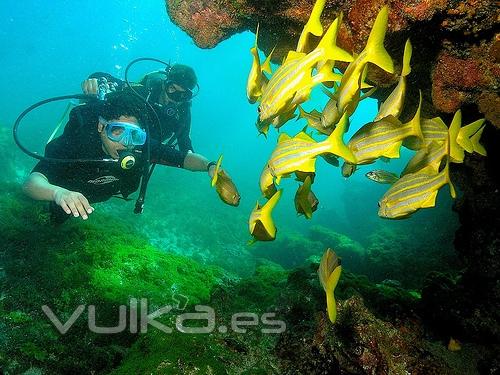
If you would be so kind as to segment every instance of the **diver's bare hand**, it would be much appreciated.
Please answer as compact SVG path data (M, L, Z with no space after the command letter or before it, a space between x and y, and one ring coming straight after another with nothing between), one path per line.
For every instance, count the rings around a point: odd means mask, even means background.
M98 90L98 79L94 78L84 80L81 84L81 87L84 94L91 95L96 95Z
M55 203L61 207L67 214L71 214L75 217L81 216L85 220L87 219L89 214L90 214L95 210L90 205L86 197L82 194L78 192L71 191L63 188L57 188L54 193L54 199Z

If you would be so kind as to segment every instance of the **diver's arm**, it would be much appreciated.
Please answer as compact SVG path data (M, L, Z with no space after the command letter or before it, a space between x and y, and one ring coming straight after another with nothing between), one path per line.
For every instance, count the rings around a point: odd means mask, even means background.
M209 162L203 155L191 152L186 152L180 151L168 145L164 145L153 139L150 142L151 150L151 162L164 165L176 166L188 170L206 172L210 163L210 168L208 171L209 176L212 177L214 172L214 164Z
M203 155L191 152L187 152L182 168L192 171L206 171L209 165L209 161ZM210 164L210 168L208 169L208 173L210 177L212 177L215 169L215 164Z
M62 187L50 183L45 175L38 172L32 172L22 186L25 194L33 199L38 200L53 201L63 209L68 214L72 214L76 217L80 216L85 220L94 209L90 205L87 199L80 193L68 190Z

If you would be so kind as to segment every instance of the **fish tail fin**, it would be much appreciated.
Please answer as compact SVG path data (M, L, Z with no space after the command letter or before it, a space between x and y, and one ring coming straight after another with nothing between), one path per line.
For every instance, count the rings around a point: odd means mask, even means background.
M403 61L403 65L402 69L401 76L405 77L411 73L411 69L410 62L412 54L412 46L409 38L406 42L404 50Z
M326 1L327 0L317 0L314 5L310 15L309 19L304 27L299 39L296 50L298 52L304 52L307 44L308 34L312 34L319 37L323 34L323 27L320 20L320 17L323 11Z
M342 17L342 12L332 23L324 35L316 48L317 49L322 49L325 51L323 55L325 59L337 61L352 62L354 58L350 54L341 48L336 45L336 40Z
M481 119L463 127L459 130L457 138L457 142L463 149L469 153L472 153L474 150L471 137L483 126L485 119Z
M220 169L221 163L223 156L222 154L217 161L215 168L214 174L211 181L211 186L213 187L216 185Z
M486 150L483 145L479 143L482 134L485 127L485 125L483 125L470 139L473 147L473 151L483 156L487 156L487 154Z
M419 90L419 104L416 112L413 118L407 123L403 125L406 126L410 126L411 128L411 136L415 136L421 140L425 139L424 138L421 127L421 118L422 96L421 90Z
M276 46L275 46L266 58L264 62L261 67L261 71L270 74L272 74L271 63L271 58Z
M457 140L459 136L460 131L462 122L462 116L460 108L455 114L452 121L448 131L449 140L448 138L449 156L451 161L455 163L462 163L464 158L464 147L460 146Z
M446 181L446 182L449 186L450 190L450 194L452 198L456 198L456 191L450 177L449 165L450 163L449 157L446 162L446 163L445 167L443 171L445 175Z
M299 110L299 114L297 118L297 122L300 119L304 119L308 120L307 119L306 117L308 113L303 109L301 105L299 105L297 106Z
M346 161L352 164L356 164L356 160L354 155L350 149L346 145L343 140L343 136L347 130L349 120L347 112L344 112L344 114L335 128L335 130L331 134L324 142L329 143L330 147L329 153L330 152L342 158Z
M262 208L263 213L270 214L278 202L282 194L283 189L280 189L266 202Z
M383 45L386 32L388 20L388 15L389 11L387 6L384 6L378 14L376 18L368 39L366 47L368 54L368 61L378 66L389 73L394 73L394 67L392 59Z

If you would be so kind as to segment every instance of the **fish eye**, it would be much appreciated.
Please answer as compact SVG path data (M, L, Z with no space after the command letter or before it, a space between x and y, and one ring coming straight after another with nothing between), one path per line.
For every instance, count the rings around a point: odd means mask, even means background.
M259 106L257 109L259 114L261 111L261 107Z
M381 206L380 202L377 202L379 209Z

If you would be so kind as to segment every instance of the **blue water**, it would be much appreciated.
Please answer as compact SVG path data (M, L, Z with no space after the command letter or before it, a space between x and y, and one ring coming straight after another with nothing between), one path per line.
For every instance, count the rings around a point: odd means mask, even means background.
M193 102L191 137L195 150L213 161L223 153L225 167L239 187L242 197L241 205L237 208L223 206L209 186L207 179L184 171L168 172L160 171L152 182L167 188L181 179L187 192L201 189L203 197L198 203L200 207L206 204L217 208L227 220L240 219L239 227L242 232L246 230L246 219L260 196L258 185L259 176L275 144L277 134L272 129L267 140L255 130L256 106L248 104L245 93L246 80L251 63L250 49L254 42L254 34L247 32L235 35L213 49L199 49L191 38L169 20L163 1L62 1L52 2L3 0L0 6L0 53L2 92L0 124L10 126L20 112L30 104L52 96L80 93L80 83L89 74L96 71L107 71L123 79L125 66L133 59L146 56L193 66L197 73L201 90ZM343 179L339 169L317 160L317 178L313 188L320 201L319 209L311 221L296 216L293 201L297 184L291 179L283 181L284 194L275 212L276 223L280 233L291 231L306 233L310 225L321 224L336 230L343 229L357 240L356 235L362 231L364 236L379 225L397 226L402 224L382 220L377 217L377 201L388 187L367 181L363 174L372 169L381 168L400 172L411 153L404 151L402 159L363 167L349 179ZM28 131L25 127L22 133L30 146L42 151L44 143L64 109L64 105L58 104L31 115ZM445 187L441 193L438 208L421 213L406 222L425 222L438 215L454 218L450 208L451 204ZM373 117L377 110L375 101L369 99L362 102L352 120L350 134ZM131 75L133 79L161 66L145 63L134 67ZM285 126L282 130L293 135L305 125L302 121ZM315 101L308 103L308 108L320 109L326 99L316 94ZM182 207L176 207L180 215L186 215L185 222L193 212L183 212ZM154 207L156 198L150 194L148 204Z

